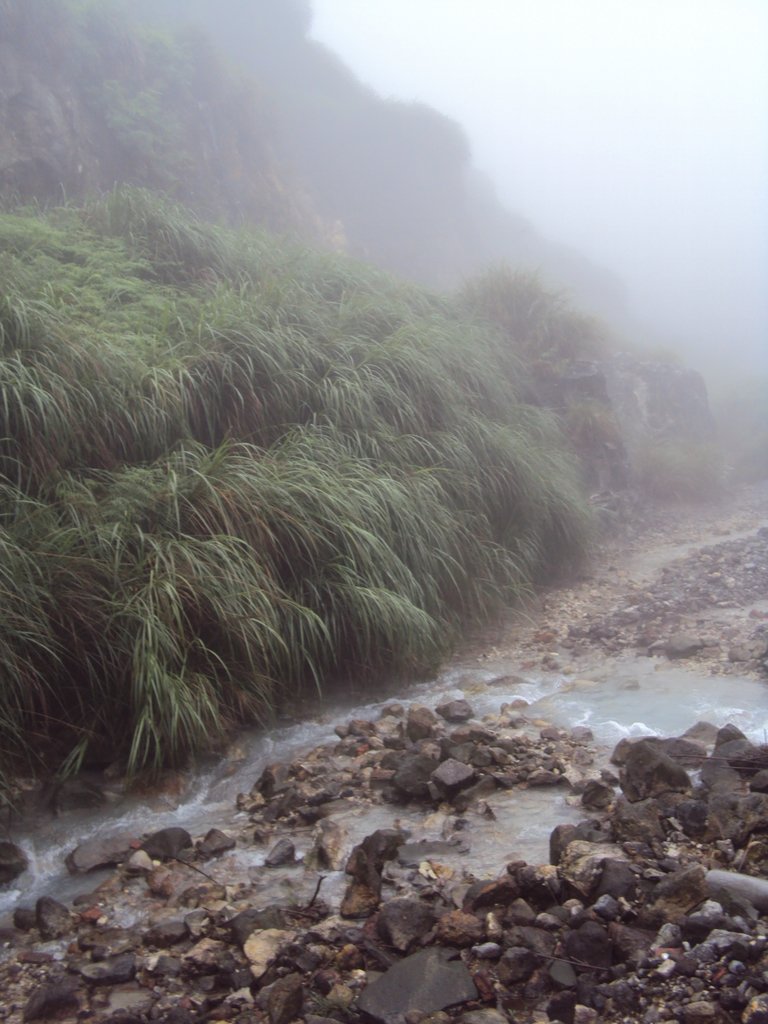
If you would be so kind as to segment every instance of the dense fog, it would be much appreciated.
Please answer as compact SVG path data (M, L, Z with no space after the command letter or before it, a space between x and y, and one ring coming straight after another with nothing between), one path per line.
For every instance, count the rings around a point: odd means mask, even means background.
M733 373L768 367L768 192L768 6L761 0L654 0L641 4L608 0L478 0L470 5L462 0L393 0L384 6L351 0L314 0L313 36L335 51L358 75L385 96L425 101L459 122L468 134L475 164L490 176L506 206L526 217L547 237L569 244L621 276L627 287L628 315L653 344L674 346L716 378L724 368Z

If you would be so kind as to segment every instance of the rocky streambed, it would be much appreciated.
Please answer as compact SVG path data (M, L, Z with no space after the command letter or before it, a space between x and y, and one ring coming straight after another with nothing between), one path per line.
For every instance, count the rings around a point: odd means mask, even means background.
M768 754L733 727L696 726L679 738L622 741L602 768L588 730L541 725L509 706L477 722L467 701L453 699L438 707L387 705L376 721L353 719L337 727L338 739L289 762L270 764L239 801L244 820L239 830L194 837L181 827L83 844L72 851L68 864L74 873L109 867L109 877L68 906L49 896L16 910L0 971L5 1021L68 1019L123 1022L268 1021L275 1024L357 1021L493 1024L497 1021L762 1021L768 1018L768 794ZM475 837L489 821L503 825L504 799L537 787L563 787L582 818L552 830L548 864L511 860L491 876L476 872L471 855ZM360 837L355 818L365 819L377 807L382 826ZM238 851L260 852L243 872L232 861Z
M215 827L197 828L185 803L165 829L148 809L79 842L74 829L66 860L75 888L56 883L18 904L2 933L0 1020L77 1020L134 1024L218 1021L325 1024L345 1022L495 1024L502 1021L768 1022L768 758L763 743L768 557L761 493L717 522L724 535L713 537L704 524L655 521L621 552L607 545L591 574L571 587L543 594L537 607L467 653L433 684L323 728L323 742L279 748L249 774L249 758L221 770ZM15 843L0 844L0 870L7 881L25 865ZM676 710L685 724L663 739ZM704 715L716 724L695 721L705 691ZM613 720L619 706L629 707L623 725Z

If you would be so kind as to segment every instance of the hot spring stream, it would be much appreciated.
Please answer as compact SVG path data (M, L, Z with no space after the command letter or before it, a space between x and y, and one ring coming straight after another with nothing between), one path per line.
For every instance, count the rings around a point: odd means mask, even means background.
M733 722L755 742L766 742L768 719L766 682L747 678L700 675L672 667L666 660L633 656L615 660L599 659L598 667L580 679L556 674L520 678L512 664L500 659L454 664L436 679L410 688L406 697L388 693L387 700L434 705L446 696L463 696L469 701L477 718L498 711L502 703L526 700L525 717L564 726L588 725L606 756L621 736L678 735L700 719L717 725ZM79 892L92 891L104 875L69 876L63 864L66 854L85 839L127 831L136 836L175 824L184 827L195 837L213 828L237 831L248 824L248 817L235 809L236 794L249 791L267 763L292 759L319 745L335 741L334 726L350 718L377 718L381 703L354 707L339 704L325 709L321 717L263 733L244 734L238 741L236 754L196 775L175 807L168 798L125 798L111 807L64 813L11 829L9 838L24 848L30 860L29 870L0 892L0 923L6 924L16 904L31 906L38 896L48 893L65 902ZM497 874L509 860L519 858L535 863L548 861L548 835L557 823L579 820L583 813L563 787L497 793L488 798L496 819L472 817L468 852L448 858L454 866L480 875ZM444 814L392 807L387 804L339 815L339 823L345 826L349 848L375 829L392 825L396 817L415 839L440 839ZM243 846L206 866L221 882L228 883L255 878L267 852L263 846ZM301 866L288 873L272 872L262 885L268 898L303 890ZM327 878L322 894L331 903L343 887L342 876ZM300 856L311 844L311 829L291 836ZM128 909L120 923L131 923Z

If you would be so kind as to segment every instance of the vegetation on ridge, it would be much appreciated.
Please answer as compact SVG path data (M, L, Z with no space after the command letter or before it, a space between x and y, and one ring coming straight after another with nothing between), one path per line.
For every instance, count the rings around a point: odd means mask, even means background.
M272 238L215 230L145 191L121 190L84 207L0 215L0 265L5 285L0 307L0 536L4 617L0 630L0 736L7 761L37 758L72 769L84 762L124 757L131 771L175 763L213 742L233 723L265 719L272 707L327 679L422 671L433 663L466 620L518 595L533 580L580 557L590 522L557 429L548 415L515 399L519 367L497 333L466 321L446 300L337 257L280 245Z

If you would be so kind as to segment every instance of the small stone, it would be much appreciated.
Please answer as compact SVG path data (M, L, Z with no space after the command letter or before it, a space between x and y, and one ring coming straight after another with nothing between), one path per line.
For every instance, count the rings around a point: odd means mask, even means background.
M141 848L154 860L177 859L183 850L192 848L192 839L190 835L185 829L178 827L169 827L158 831L150 835L143 843Z
M301 974L295 973L280 978L270 987L267 999L267 1008L270 1024L287 1024L301 1015L304 1001L304 993Z
M294 844L288 838L283 838L278 841L270 851L265 860L265 865L270 868L294 864L296 860L296 853Z
M443 944L464 947L476 944L485 936L482 922L472 914L459 910L454 910L443 916L438 922L435 928L435 935L436 941Z

